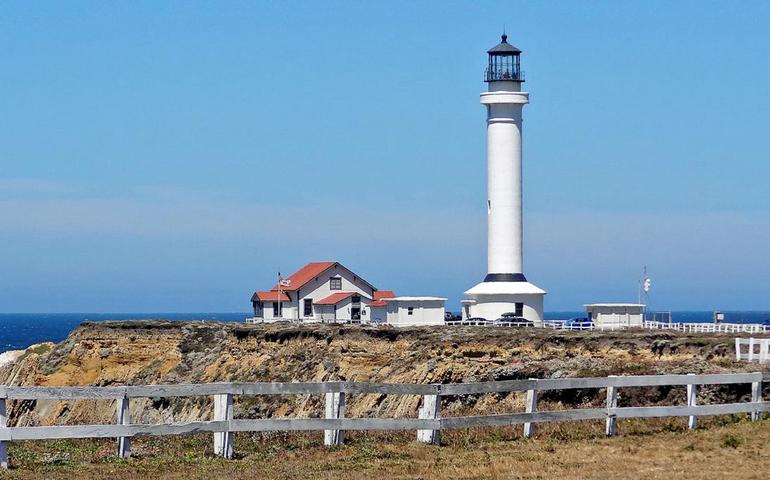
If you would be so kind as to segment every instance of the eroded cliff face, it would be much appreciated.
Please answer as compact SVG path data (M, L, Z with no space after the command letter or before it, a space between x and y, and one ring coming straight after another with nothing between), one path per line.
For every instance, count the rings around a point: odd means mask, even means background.
M511 379L670 373L712 373L757 370L758 366L734 362L733 337L720 335L686 335L669 332L556 332L547 330L495 328L428 328L394 329L330 325L246 325L196 322L126 321L84 323L63 342L30 348L18 361L0 368L0 377L6 385L129 385L165 383L304 381L346 380L368 382L414 383L440 383ZM114 419L114 403L108 400L59 402L43 401L11 402L10 421L22 425L40 424L110 422ZM242 397L236 398L235 417L298 416L321 416L323 404L319 395ZM132 400L132 422L187 421L211 417L211 398ZM348 399L348 416L414 416L420 398L413 396L358 395ZM511 411L524 404L521 394L445 398L445 411ZM676 401L685 394L675 389L635 389L620 400L626 404ZM601 393L594 391L549 392L543 400L563 404L601 405ZM739 398L749 394L741 388L713 387L714 396Z

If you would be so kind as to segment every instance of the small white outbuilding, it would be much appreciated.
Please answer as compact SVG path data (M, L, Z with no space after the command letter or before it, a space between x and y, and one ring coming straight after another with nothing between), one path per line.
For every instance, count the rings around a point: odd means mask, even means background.
M394 326L419 326L444 325L445 307L446 298L436 297L396 297L386 299L387 305L387 324Z
M613 329L620 329L632 327L639 327L643 326L644 304L607 303L585 305L588 317L593 323L596 328Z

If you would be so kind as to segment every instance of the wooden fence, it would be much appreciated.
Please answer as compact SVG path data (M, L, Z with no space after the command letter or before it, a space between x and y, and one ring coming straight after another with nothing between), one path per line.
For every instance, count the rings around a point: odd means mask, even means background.
M739 361L757 361L760 363L765 363L770 361L770 339L740 338L735 338L736 360ZM747 347L744 352L743 346Z
M475 427L490 427L523 424L525 437L534 435L536 423L547 422L601 419L606 421L606 435L617 434L617 418L688 417L689 428L695 428L697 416L747 413L756 421L762 412L770 411L770 403L762 400L762 383L770 381L770 373L739 373L730 374L635 376L515 380L457 384L376 384L349 382L296 383L227 383L109 387L26 387L0 386L0 462L4 468L8 466L7 443L11 441L32 440L94 438L118 438L118 456L130 457L130 438L143 435L174 435L213 432L215 454L228 458L233 456L234 432L297 431L324 431L325 445L338 445L344 442L344 430L416 430L420 442L438 443L440 430ZM42 399L66 400L93 399L116 402L116 424L106 425L7 426L6 405L7 400L38 400ZM233 419L233 396L274 395L295 395L316 394L325 396L325 418L289 418ZM130 402L132 398L191 397L213 396L214 408L213 419L184 423L156 424L134 424L130 422ZM495 414L459 417L444 417L440 415L441 397L504 392L526 392L526 408L524 413ZM346 394L419 395L422 399L417 418L344 418ZM618 407L617 400L620 387L687 386L687 404L674 406ZM567 389L606 389L606 407L550 411L538 411L538 392ZM698 385L751 384L751 402L699 405L696 401Z

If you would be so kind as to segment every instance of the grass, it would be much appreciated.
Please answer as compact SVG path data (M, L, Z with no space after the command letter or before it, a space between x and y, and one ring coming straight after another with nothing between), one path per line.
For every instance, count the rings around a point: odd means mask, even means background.
M135 439L132 446L133 458L126 460L115 457L115 442L107 440L86 440L31 442L15 442L10 445L11 470L0 474L0 478L30 479L83 478L119 480L139 478L198 479L219 478L238 479L343 478L347 480L380 478L417 479L447 478L462 479L648 479L680 478L697 479L728 478L761 479L770 468L770 421L750 422L743 417L703 418L697 431L686 431L684 419L619 421L619 437L605 438L601 422L554 423L540 426L535 439L521 439L521 427L459 430L443 432L442 447L415 443L411 432L383 433L348 432L348 442L343 446L328 449L322 445L320 433L300 433L240 434L236 436L236 459L226 460L213 456L211 435L179 437L149 437Z

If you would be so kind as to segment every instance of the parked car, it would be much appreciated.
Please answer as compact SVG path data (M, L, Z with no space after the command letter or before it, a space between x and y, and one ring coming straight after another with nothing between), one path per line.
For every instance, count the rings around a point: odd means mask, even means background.
M452 322L461 321L461 316L458 314L451 312L445 312L444 319L447 322Z
M468 319L467 319L462 322L462 325L470 325L485 324L490 323L487 319L480 317L473 317Z
M505 314L499 318L493 323L498 326L519 327L534 327L534 323L531 321L519 316L505 316Z
M590 329L593 327L593 322L589 318L585 317L574 317L564 322L564 326L565 328L577 330Z

